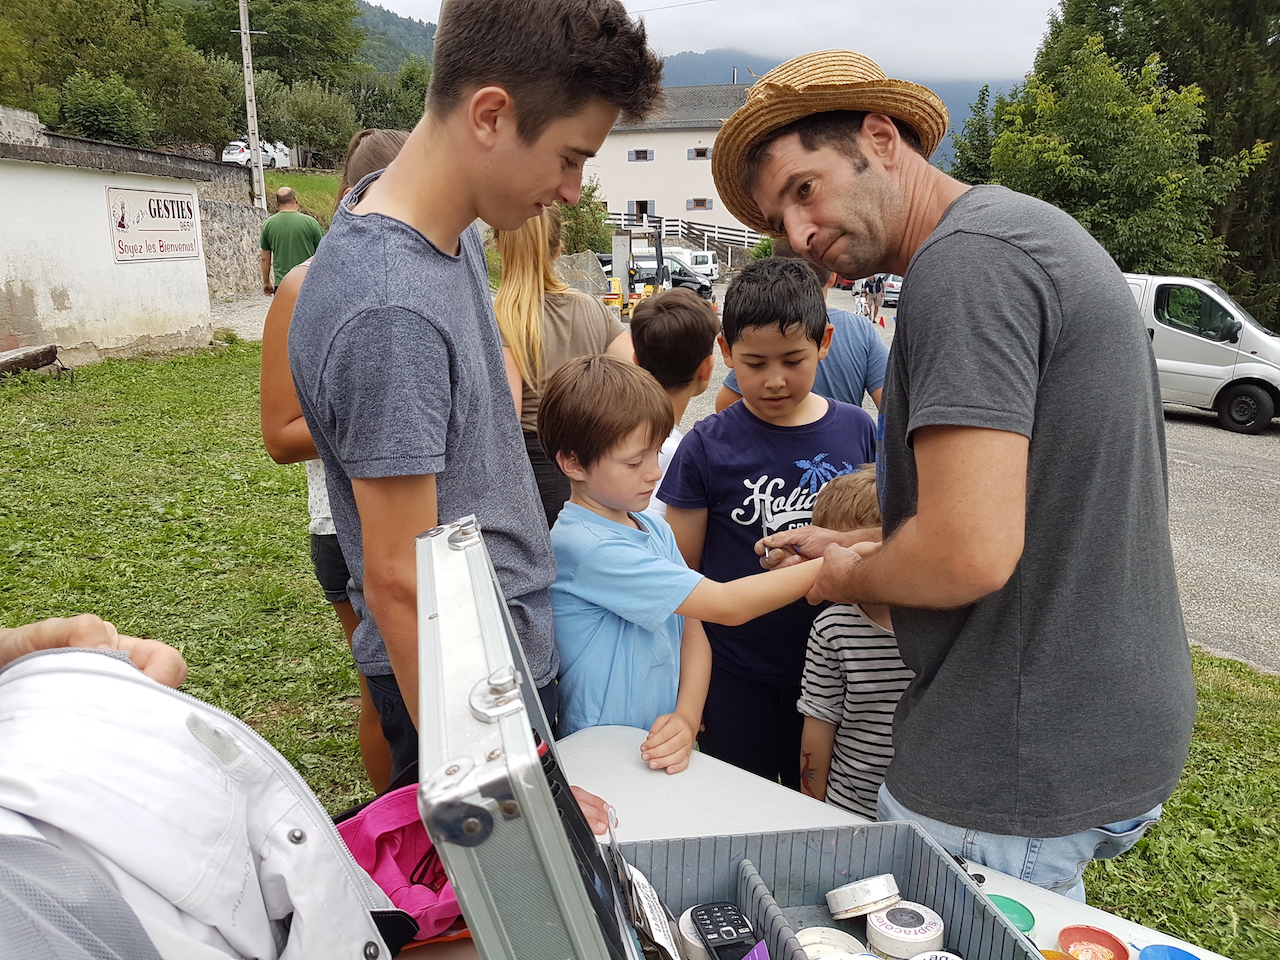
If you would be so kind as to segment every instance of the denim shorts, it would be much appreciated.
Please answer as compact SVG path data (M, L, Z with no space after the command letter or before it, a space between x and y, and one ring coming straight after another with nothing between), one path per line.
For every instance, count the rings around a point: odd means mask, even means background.
M347 587L350 578L349 571L336 534L325 535L310 534L310 550L316 577L327 600L331 603L348 602Z
M1033 838L1001 835L963 828L917 814L899 803L885 786L880 786L877 805L877 820L913 820L948 852L1081 902L1085 902L1084 870L1092 859L1111 859L1129 850L1160 817L1162 804L1138 817L1085 830L1065 837Z

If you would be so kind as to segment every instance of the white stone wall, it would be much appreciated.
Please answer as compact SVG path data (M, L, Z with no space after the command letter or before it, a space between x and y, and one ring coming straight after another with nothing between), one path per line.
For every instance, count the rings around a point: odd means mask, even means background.
M658 216L728 227L743 226L724 209L713 183L710 159L688 160L688 151L693 148L713 146L718 129L672 129L641 131L615 129L608 136L597 157L587 163L585 173L597 175L610 213L628 213L628 201L647 200L655 202ZM649 149L655 159L648 161L628 161L629 150ZM686 201L696 198L711 199L711 210L688 210Z
M189 181L0 158L0 290L0 350L44 343L56 343L70 363L83 363L107 356L192 346L210 341L209 295L204 254L195 259L116 263L106 187L188 192L198 198L196 185Z

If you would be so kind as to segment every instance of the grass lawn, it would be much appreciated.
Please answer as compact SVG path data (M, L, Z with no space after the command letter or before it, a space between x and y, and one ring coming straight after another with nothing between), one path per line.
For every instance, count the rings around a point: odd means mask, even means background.
M291 187L297 193L302 209L313 216L327 229L329 225L336 200L340 178L336 172L291 170L264 170L264 180L271 212L275 212L274 196L277 189L283 186Z
M258 437L258 344L238 343L181 357L106 362L78 371L75 382L35 377L0 379L0 621L7 625L84 610L100 613L126 631L178 645L192 666L185 690L245 718L300 770L331 811L364 797L366 787L355 744L357 684L340 628L314 582L308 557L305 479L301 466L278 467L267 458ZM1128 857L1093 866L1088 877L1091 903L1240 960L1274 960L1280 953L1280 681L1231 661L1197 654L1195 664L1201 704L1190 763L1164 817Z

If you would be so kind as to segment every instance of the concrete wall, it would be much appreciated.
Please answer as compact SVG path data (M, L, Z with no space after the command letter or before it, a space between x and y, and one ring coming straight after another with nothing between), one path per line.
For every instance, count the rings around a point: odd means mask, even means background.
M210 342L211 333L204 253L185 259L116 262L116 242L107 188L185 193L195 207L198 194L191 181L0 157L0 316L0 350L43 343L56 343L69 363L85 363L107 356L188 347Z
M205 199L202 194L199 205L201 218L209 298L220 300L261 294L262 284L259 264L261 226L267 215L266 211L240 203Z
M0 105L0 142L34 145L46 145L43 125L35 113L11 107Z
M259 232L267 213L252 206L251 173L239 166L202 159L192 149L167 151L146 150L46 132L35 113L0 107L0 163L10 159L45 171L34 180L42 192L60 188L56 168L91 170L110 183L123 183L122 175L144 175L152 186L182 182L198 194L208 295L219 300L261 292L261 276L257 267ZM27 307L0 307L0 343L11 342L29 323L18 324L12 317L28 315ZM13 250L19 239L0 223L0 264L7 264L11 274L22 257ZM18 286L9 283L3 304L29 302ZM98 233L102 225L90 213L90 229ZM55 309L48 322L56 327L62 318ZM0 197L0 210L9 210L4 197ZM61 230L51 225L45 217L45 229ZM15 276L4 276L5 282L21 280ZM1 184L8 193L10 177ZM117 345L101 347L112 353ZM122 264L132 271L138 264ZM131 282L135 274L124 273Z
M692 160L688 158L690 148L713 146L718 129L690 128L661 130L633 130L615 129L610 132L597 157L586 164L586 175L597 174L610 213L629 213L628 201L646 200L655 201L657 216L730 227L742 226L723 206L715 189L709 159ZM653 151L651 161L628 161L629 150L644 149ZM688 210L687 201L695 198L711 199L711 210Z

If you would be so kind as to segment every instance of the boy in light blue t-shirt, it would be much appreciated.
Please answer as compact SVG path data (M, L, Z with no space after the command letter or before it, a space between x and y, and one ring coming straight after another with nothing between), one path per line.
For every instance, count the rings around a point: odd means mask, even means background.
M820 560L719 584L686 567L667 522L645 510L661 475L657 455L675 420L670 402L659 383L645 370L609 356L572 359L550 377L540 404L538 434L545 452L570 479L572 493L550 534L558 567L551 595L559 660L560 736L594 725L623 724L649 730L640 754L651 768L675 773L686 767L699 728L711 670L711 652L701 620L737 625L805 596L820 571Z

